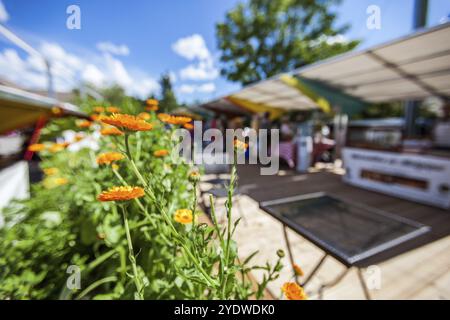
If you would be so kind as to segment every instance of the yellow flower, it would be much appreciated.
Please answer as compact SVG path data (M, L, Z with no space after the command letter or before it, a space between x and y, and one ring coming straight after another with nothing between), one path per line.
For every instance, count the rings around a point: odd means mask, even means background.
M192 223L193 219L193 215L191 210L187 209L177 209L174 215L174 220L179 223L184 224L188 224Z
M291 282L287 282L282 286L282 290L288 300L307 300L308 298L302 287L300 287L297 283Z
M101 106L98 106L93 108L94 112L100 113L105 112L105 108Z
M244 142L237 139L234 139L234 143L233 141L234 147L235 149L240 151L244 151L248 148L248 144Z
M64 185L68 183L68 179L67 178L57 177L46 177L42 182L44 187L47 189L51 189Z
M76 125L81 128L87 128L91 127L92 123L92 122L87 120L83 120L81 121L77 121Z
M48 176L57 174L60 171L56 168L44 168L43 170L45 174L46 175Z
M110 106L111 107L107 107L106 110L111 113L120 113L121 111L118 107Z
M167 114L163 113L159 113L161 114L158 114L158 118L163 122L176 125L183 125L192 121L192 119L188 117L180 116L174 116Z
M116 152L109 152L107 153L103 153L98 156L96 160L96 162L100 165L104 164L108 164L108 165L116 161L122 160L124 157L124 155L120 153Z
M154 127L150 123L131 115L122 114L118 114L114 113L114 114L108 117L102 117L101 121L107 124L133 131L149 131Z
M28 149L29 151L34 152L39 152L45 150L45 148L46 148L44 144L33 144L28 147Z
M50 152L55 153L64 150L68 145L68 143L53 143L48 149Z
M111 165L112 169L117 170L119 169L119 166L116 164L114 163Z
M62 114L62 109L58 107L54 107L51 109L53 114L58 115Z
M68 179L64 178L57 178L54 180L55 184L59 186L64 185L68 183Z
M141 113L137 116L137 117L143 120L149 120L151 118L150 114L146 113L147 112L143 112Z
M106 127L101 130L100 133L105 136L117 136L125 134L120 130L115 127Z
M111 188L107 191L103 191L97 198L98 200L103 202L108 201L122 201L129 200L141 197L145 195L144 189L140 187L122 186L120 187L115 187Z
M169 153L169 151L165 149L160 149L162 150L158 150L154 151L153 155L156 157L163 157L168 155Z
M304 273L302 269L299 265L295 264L293 264L293 267L295 275L300 276L300 277L304 275Z

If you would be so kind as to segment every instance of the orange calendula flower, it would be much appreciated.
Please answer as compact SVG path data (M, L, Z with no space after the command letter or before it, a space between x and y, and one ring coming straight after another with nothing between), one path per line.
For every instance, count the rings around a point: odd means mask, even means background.
M154 151L153 155L156 157L163 157L168 155L169 153L169 151L165 149L160 149L162 150L158 150Z
M190 123L187 123L183 125L184 128L188 130L192 130L194 129L194 125Z
M293 282L287 282L282 286L282 290L284 294L288 300L307 300L308 298L302 287L300 287L297 283Z
M235 139L233 143L235 148L236 149L241 151L245 151L248 147L248 144L244 142L237 139Z
M79 127L82 128L87 128L91 127L92 123L91 121L85 120L81 120L83 121L79 121L75 124Z
M56 168L44 168L43 170L45 175L47 175L48 176L57 174L60 171Z
M158 106L159 103L158 100L154 99L147 99L146 101L146 105L149 106Z
M147 112L143 112L141 113L137 116L137 117L143 120L149 120L151 118L150 114L146 113Z
M28 149L29 151L34 152L39 152L45 150L45 148L46 148L44 144L33 144L28 147Z
M159 107L156 105L147 105L145 108L146 111L158 111Z
M101 130L100 133L105 136L119 136L125 134L122 131L115 127L106 127Z
M113 106L108 107L106 108L107 112L114 113L118 113L122 111L117 107Z
M102 116L103 115L97 114L92 114L90 117L90 118L92 121L96 121L97 122L101 120Z
M304 275L304 273L302 269L299 265L295 264L293 264L293 268L295 273L295 275L300 276L300 277Z
M101 106L96 106L98 107L94 107L93 110L95 112L100 113L105 112L105 108Z
M55 153L64 150L68 145L68 143L53 143L48 149L50 152Z
M193 215L191 210L189 209L177 209L174 215L174 220L179 223L184 224L188 224L192 223L193 219Z
M163 122L176 125L183 125L192 121L192 119L188 117L180 116L174 116L167 114L163 113L159 113L161 114L158 114L158 118Z
M103 153L98 156L96 160L97 164L101 165L105 164L109 164L108 165L116 161L122 160L124 157L124 155L120 153L116 152L109 152L107 153Z
M96 198L100 201L123 201L130 200L141 197L145 195L144 189L140 187L122 186L120 187L114 187L106 191L104 191Z
M118 114L114 113L114 114L108 117L102 117L101 121L107 124L133 131L148 131L154 128L153 126L145 121L134 116L125 114Z

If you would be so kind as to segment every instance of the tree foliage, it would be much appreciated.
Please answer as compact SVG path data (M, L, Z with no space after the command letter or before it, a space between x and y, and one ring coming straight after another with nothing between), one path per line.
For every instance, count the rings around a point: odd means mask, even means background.
M165 112L171 112L178 108L179 106L175 95L172 86L171 80L169 75L167 74L163 74L160 79L161 93L161 97L159 103L161 110Z
M217 24L217 34L219 47L222 51L221 60L223 67L221 71L229 80L247 84L296 68L348 51L358 45L359 41L345 41L343 34L349 29L349 25L336 26L336 14L331 8L335 7L342 1L338 0L249 0L248 4L240 4L226 14L225 22Z

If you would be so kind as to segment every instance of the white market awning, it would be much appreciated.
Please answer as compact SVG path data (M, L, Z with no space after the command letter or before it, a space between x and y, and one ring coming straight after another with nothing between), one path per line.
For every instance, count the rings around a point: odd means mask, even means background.
M260 109L265 111L276 110L284 111L297 110L307 110L325 106L320 92L312 92L301 83L301 79L316 81L345 95L370 103L376 103L416 99L423 99L434 95L449 100L450 92L450 22L435 27L419 31L413 34L367 49L357 52L350 52L300 68L288 73L278 75L245 87L240 90L225 97L209 102L203 105L218 105L222 101L231 101L236 105L254 112ZM328 101L331 106L334 101Z
M409 99L421 99L431 96L439 96L445 98L450 97L450 22L436 27L424 30L402 38L360 52L346 54L296 70L293 74L299 76L320 81L342 90L346 93L370 102L385 102Z

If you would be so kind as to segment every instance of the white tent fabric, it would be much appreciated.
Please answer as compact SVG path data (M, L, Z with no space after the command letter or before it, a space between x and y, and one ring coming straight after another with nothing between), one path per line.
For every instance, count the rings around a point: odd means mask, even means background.
M237 93L233 95L234 97L258 104L263 104L275 108L290 110L303 110L316 108L315 103L299 92L299 90L288 85L283 82L279 79L271 79L257 83L256 85L246 87Z
M29 197L29 182L28 165L26 161L20 161L13 165L0 171L0 181L5 182L9 182L0 184L0 229L3 224L3 218L1 214L2 209L8 205L13 199L24 199Z
M293 74L308 78L321 81L338 88L349 94L370 102L382 102L409 99L421 99L431 96L450 97L450 24L448 23L429 29L425 30L391 42L368 49L358 53L347 54L296 70Z
M291 76L298 76L309 79L321 81L346 93L367 102L385 102L415 99L421 99L431 96L437 96L446 99L450 96L450 22L432 28L426 29L396 40L358 52L351 52L300 68L287 74ZM251 103L287 110L305 110L317 107L315 103L298 89L282 81L283 73L273 77L245 87L237 92L206 104L218 103L228 97L232 97L244 100Z

